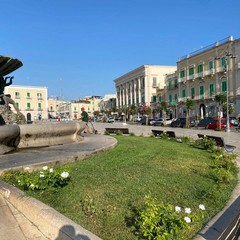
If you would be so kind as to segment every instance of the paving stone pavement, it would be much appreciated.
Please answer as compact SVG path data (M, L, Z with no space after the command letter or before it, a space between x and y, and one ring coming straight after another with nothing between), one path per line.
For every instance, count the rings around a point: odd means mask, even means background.
M158 127L135 125L126 125L122 123L92 123L97 131L98 129L98 134L84 134L84 141L78 143L42 148L29 149L0 156L0 174L6 170L11 169L24 169L25 167L40 168L45 165L53 165L62 162L66 163L86 158L88 156L105 150L113 147L116 145L116 141L111 137L103 135L106 127L128 127L130 132L140 135L149 136L152 129L174 130L177 136L188 136L196 138L198 133L218 136L222 136L227 144L231 144L237 146L235 153L240 153L240 146L239 141L240 133L236 132L220 132L208 130L204 130L173 128ZM38 228L27 219L10 204L2 194L0 194L0 240L31 240L35 239L40 240L44 240L48 239L40 232Z

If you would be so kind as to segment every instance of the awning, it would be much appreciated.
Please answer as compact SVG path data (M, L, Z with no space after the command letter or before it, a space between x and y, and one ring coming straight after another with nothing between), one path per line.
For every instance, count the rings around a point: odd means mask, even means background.
M6 56L1 56L0 54L0 75L4 76L9 74L10 73L21 67L24 64L21 61L15 58L8 57Z

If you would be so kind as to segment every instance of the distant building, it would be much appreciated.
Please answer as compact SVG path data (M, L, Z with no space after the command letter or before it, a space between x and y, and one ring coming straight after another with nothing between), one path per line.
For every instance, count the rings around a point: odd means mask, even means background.
M26 118L27 120L31 121L43 119L48 119L48 103L47 99L48 91L47 87L31 86L24 86L12 85L7 87L6 86L4 93L6 94L10 94L12 99L13 99L21 112ZM12 108L11 108L14 112L16 110Z
M49 116L53 117L57 117L59 116L63 119L80 119L81 117L81 112L82 114L81 108L84 108L86 112L88 112L89 116L93 116L95 111L100 111L99 104L101 100L101 97L97 96L86 96L85 98L77 100L67 101L63 101L55 99L48 99L48 101L49 109L48 107Z
M104 96L100 103L100 111L110 111L116 109L116 94L108 94Z
M164 89L165 83L165 75L172 72L176 71L177 67L175 66L170 66L148 65L145 65L133 70L118 78L114 80L117 94L117 98L116 103L118 109L122 109L134 105L138 107L145 106L150 106L152 102L156 102L157 93L156 92L156 88Z

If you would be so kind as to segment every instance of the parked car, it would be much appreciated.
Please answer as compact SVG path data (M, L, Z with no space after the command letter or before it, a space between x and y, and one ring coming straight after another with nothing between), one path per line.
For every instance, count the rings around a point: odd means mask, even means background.
M162 118L157 118L159 119L155 119L149 123L152 125L155 126L163 126L164 124L164 119ZM166 125L169 126L173 120L168 118L166 120Z
M229 117L230 123L234 126L238 126L239 122L239 120L235 117Z
M170 126L173 127L186 127L186 118L177 118L177 119L171 122ZM190 123L190 127L194 127L195 125L195 121L193 119L189 118Z
M219 118L214 118L213 121L208 124L208 129L217 129L219 126ZM226 118L221 118L221 129L227 128L226 127L227 122ZM229 127L233 126L231 125L233 124L229 123Z
M114 123L116 121L112 118L108 118L108 123Z
M186 118L177 118L176 120L171 122L170 126L173 127L185 127L186 125Z
M162 126L163 124L163 118L154 118L151 122L150 120L150 125L157 126Z
M205 118L200 120L196 127L197 128L203 128L207 129L208 128L208 124L213 121L213 118L209 117L207 117Z
M143 116L141 120L141 124L144 125L146 125L146 121L147 117L145 116ZM149 118L148 116L148 121L147 125L150 125L150 122L154 120L153 118Z

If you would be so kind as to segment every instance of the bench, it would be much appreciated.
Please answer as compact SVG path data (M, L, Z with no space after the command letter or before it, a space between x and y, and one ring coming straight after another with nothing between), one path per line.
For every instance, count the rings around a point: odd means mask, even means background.
M198 134L198 137L201 138L208 137L206 138L213 139L216 143L216 145L222 147L228 152L233 152L236 148L236 146L227 144L225 144L224 139L221 137L214 136L208 135Z
M166 131L166 135L170 138L177 138L174 131Z
M159 137L165 132L163 130L159 130L153 129L152 132L153 133L155 137Z
M116 132L120 131L124 134L129 134L129 129L127 128L105 128L106 131L111 134L116 134Z

